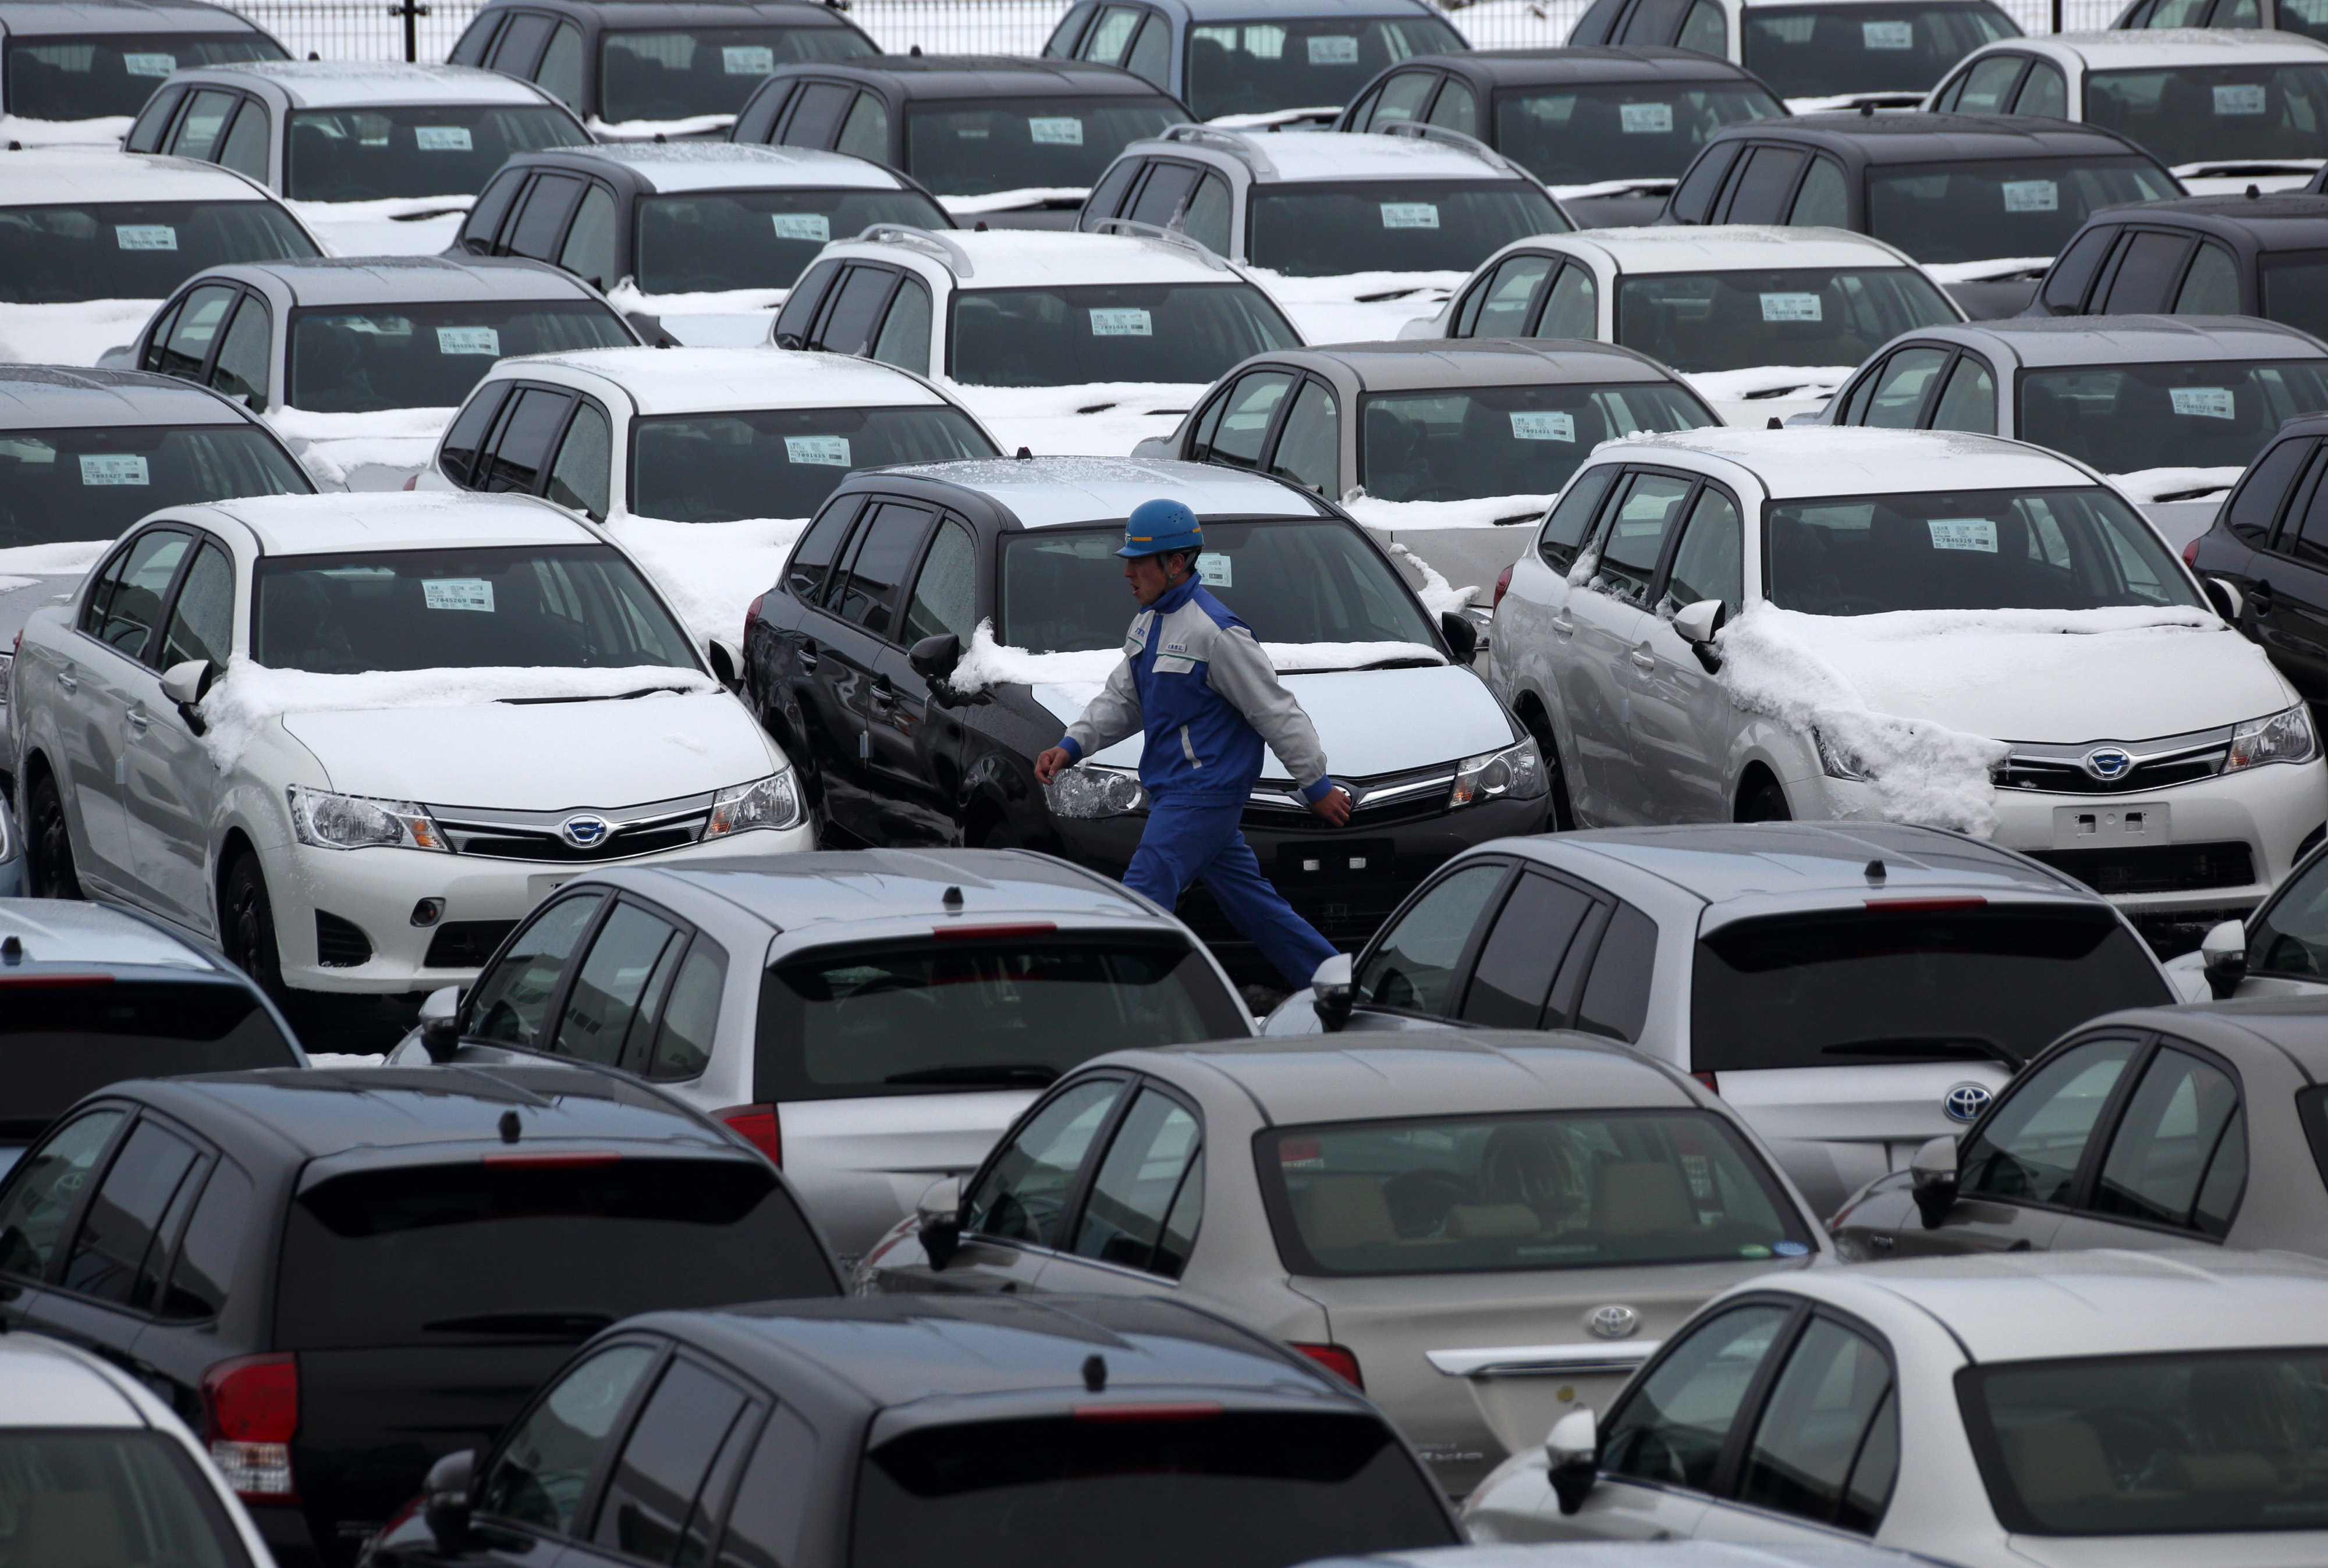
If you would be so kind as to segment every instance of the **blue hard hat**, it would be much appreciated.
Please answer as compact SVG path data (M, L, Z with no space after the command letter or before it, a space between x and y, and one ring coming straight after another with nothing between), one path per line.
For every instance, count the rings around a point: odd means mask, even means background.
M1174 551L1199 551L1203 546L1201 526L1190 508L1175 499L1157 499L1143 502L1131 512L1126 527L1124 546L1115 554L1127 557L1138 557Z

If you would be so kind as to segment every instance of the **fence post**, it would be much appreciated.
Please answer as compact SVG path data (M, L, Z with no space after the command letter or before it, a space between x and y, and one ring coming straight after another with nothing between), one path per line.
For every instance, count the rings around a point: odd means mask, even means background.
M399 4L390 7L390 14L402 17L404 36L404 58L407 62L418 62L417 19L431 14L429 7L414 0L399 0ZM2060 0L2055 0L2057 14Z
M2051 30L2053 33L2059 34L2064 32L2064 9L2065 0L2051 0Z

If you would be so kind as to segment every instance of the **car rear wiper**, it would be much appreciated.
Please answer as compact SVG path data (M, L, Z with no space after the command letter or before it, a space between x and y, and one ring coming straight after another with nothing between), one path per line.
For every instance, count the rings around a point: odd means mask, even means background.
M1967 1034L1937 1036L1891 1036L1831 1044L1821 1048L1822 1054L1909 1057L1920 1056L1965 1059L1993 1059L2016 1073L2025 1064L2024 1059L1988 1037Z
M933 1068L890 1075L884 1079L886 1085L967 1085L1009 1087L1046 1087L1061 1076L1059 1069L1047 1064L1025 1063L1018 1064L971 1065Z
M652 686L621 693L593 695L583 695L527 697L508 697L496 700L509 705L531 705L602 701L628 701L663 692L686 694L694 688L679 686Z
M568 1336L583 1339L611 1325L615 1321L612 1315L598 1312L547 1311L492 1312L427 1321L421 1327L428 1332Z

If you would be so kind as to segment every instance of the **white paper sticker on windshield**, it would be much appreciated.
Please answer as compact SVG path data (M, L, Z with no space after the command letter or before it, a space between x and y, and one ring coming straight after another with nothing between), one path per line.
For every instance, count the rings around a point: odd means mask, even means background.
M2001 185L2004 210L2008 212L2051 212L2059 210L2057 182L2049 180L2004 181Z
M160 250L175 251L178 247L175 228L169 225L117 225L116 229L117 247L123 250Z
M775 238L825 243L831 240L830 219L825 215L818 213L772 213L771 219Z
M2217 85L2212 88L2213 111L2216 116L2261 115L2266 112L2266 88L2259 84L2248 85Z
M1308 62L1311 65L1352 65L1357 63L1359 56L1358 40L1354 36L1312 35L1306 40Z
M499 357L500 351L497 329L488 326L440 326L436 329L440 355L480 355Z
M1152 320L1149 309L1137 307L1122 307L1109 308L1093 307L1089 310L1092 334L1095 337L1109 336L1152 336Z
M1913 47L1912 23L1902 21L1863 22L1863 47L1867 50L1908 50Z
M161 52L128 52L122 55L124 70L127 75L154 78L165 78L174 73L176 68L175 55Z
M772 46L728 45L721 49L723 73L729 75L748 75L764 76L773 73L774 63Z
M833 466L846 468L851 466L850 438L837 435L784 437L787 461L795 465Z
M1996 523L1988 518L1959 518L1956 519L1928 519L1931 546L1936 550L1970 551L1995 554L1997 550Z
M1819 322L1824 320L1821 295L1810 293L1763 293L1760 294L1761 319L1766 322Z
M1233 586L1233 573L1231 558L1224 554L1207 553L1198 556L1197 573L1200 583L1206 586Z
M1031 117L1028 122L1031 142L1037 145L1079 146L1084 145L1084 124L1078 117Z
M1620 124L1622 134L1669 134L1673 129L1673 106L1663 103L1625 104L1620 106Z
M486 579L423 579L424 606L430 610L462 611L493 612L495 607L493 583Z
M1437 229L1440 226L1437 204L1422 202L1385 202L1380 204L1383 227L1386 229Z
M79 459L81 483L85 486L149 485L147 459L143 454L80 454Z
M1511 411L1509 416L1513 437L1517 440L1533 441L1554 441L1573 443L1575 437L1573 415L1565 412L1535 412Z
M474 150L472 131L466 126L422 126L415 128L417 149L422 151L448 151L468 153Z
M2170 388L2170 399L2173 411L2176 415L2228 419L2235 418L2233 392L2228 388L2197 387Z

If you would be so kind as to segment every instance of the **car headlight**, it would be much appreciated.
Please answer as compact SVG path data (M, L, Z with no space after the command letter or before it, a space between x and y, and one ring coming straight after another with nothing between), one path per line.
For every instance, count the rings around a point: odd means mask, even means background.
M2276 762L2298 763L2312 760L2316 745L2306 705L2300 704L2277 714L2237 726L2234 731L2224 769L2226 772Z
M1854 761L1837 748L1819 731L1814 728L1811 735L1823 772L1829 778L1848 781L1864 781L1865 776Z
M286 789L296 836L300 843L317 847L343 850L373 846L404 847L448 853L450 846L425 807L414 802L386 800L338 794L292 785Z
M1149 800L1136 775L1115 769L1080 765L1062 770L1046 789L1047 798L1054 817L1071 819L1092 819L1145 811Z
M797 826L803 818L800 794L793 770L788 770L718 792L714 798L709 818L702 836L706 840L756 829L781 829Z
M1532 738L1505 749L1468 758L1460 762L1448 801L1450 808L1490 798L1530 799L1545 795L1549 782L1536 742Z

